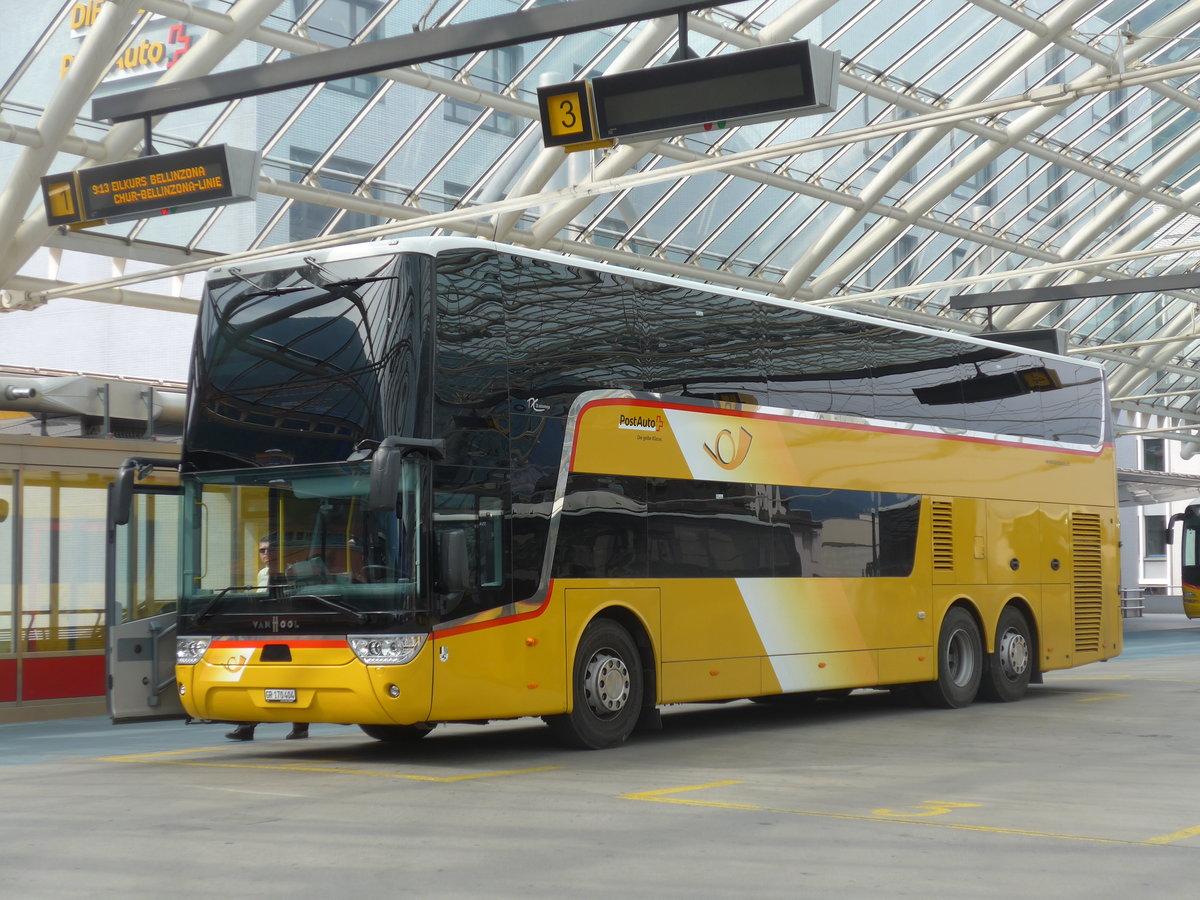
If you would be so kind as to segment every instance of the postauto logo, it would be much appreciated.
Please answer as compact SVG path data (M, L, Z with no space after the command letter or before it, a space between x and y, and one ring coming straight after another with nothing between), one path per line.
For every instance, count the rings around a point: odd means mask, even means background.
M621 413L619 417L618 428L624 430L630 430L648 432L661 432L665 426L665 419L661 413L655 416L646 416Z

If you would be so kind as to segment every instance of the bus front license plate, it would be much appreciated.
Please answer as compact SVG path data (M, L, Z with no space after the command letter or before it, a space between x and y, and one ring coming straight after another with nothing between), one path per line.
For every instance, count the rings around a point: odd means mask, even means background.
M271 703L296 703L296 689L265 689L265 701Z

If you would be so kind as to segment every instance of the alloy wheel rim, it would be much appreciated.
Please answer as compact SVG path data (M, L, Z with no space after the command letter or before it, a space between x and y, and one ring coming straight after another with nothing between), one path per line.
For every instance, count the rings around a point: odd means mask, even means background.
M631 683L629 670L624 661L610 650L599 650L590 659L585 671L584 684L584 692L589 708L598 716L605 717L617 714L624 708L629 698Z

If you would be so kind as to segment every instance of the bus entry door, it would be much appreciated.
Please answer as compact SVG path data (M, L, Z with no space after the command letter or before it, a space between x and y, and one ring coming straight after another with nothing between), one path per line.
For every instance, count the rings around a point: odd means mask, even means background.
M105 587L107 703L109 715L115 723L186 717L176 687L174 670L177 609L179 590L179 531L182 498L178 487L146 485L134 487L129 524L114 525L110 514L107 539Z

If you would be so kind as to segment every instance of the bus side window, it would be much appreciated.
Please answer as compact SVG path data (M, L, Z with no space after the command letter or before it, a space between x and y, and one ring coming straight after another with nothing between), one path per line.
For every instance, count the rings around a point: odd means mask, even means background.
M435 492L434 527L434 547L439 546L438 535L452 531L460 532L465 543L467 587L462 601L456 608L456 614L502 605L509 600L503 590L505 583L505 559L504 548L503 503L500 497L477 494L468 489L454 492L442 491Z
M503 584L503 510L500 498L484 496L479 498L478 514L476 529L476 543L478 555L478 569L481 587L497 587Z
M556 577L615 578L646 577L646 513L644 480L636 477L583 474L569 476L560 518L552 570Z

